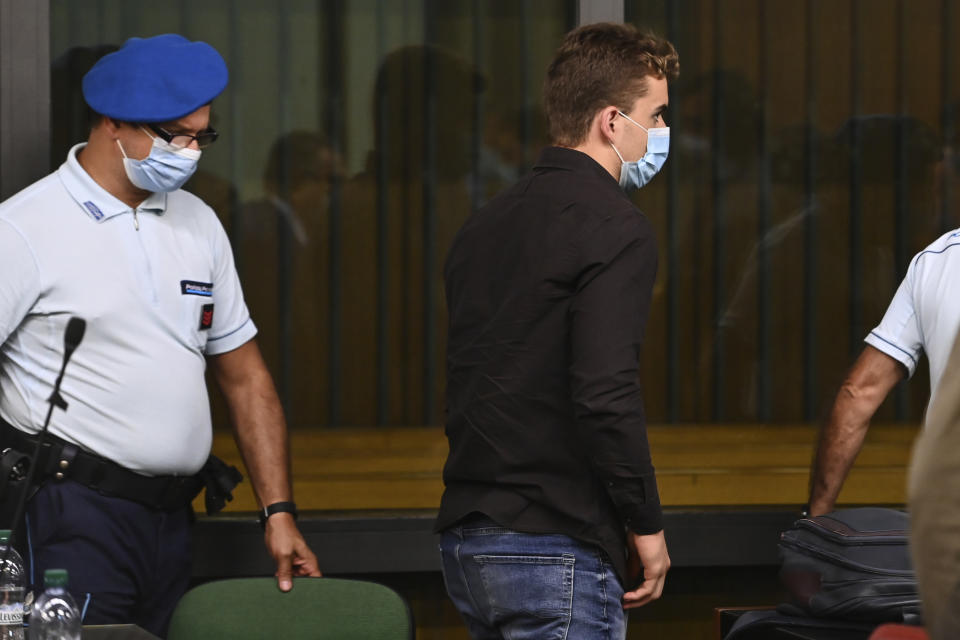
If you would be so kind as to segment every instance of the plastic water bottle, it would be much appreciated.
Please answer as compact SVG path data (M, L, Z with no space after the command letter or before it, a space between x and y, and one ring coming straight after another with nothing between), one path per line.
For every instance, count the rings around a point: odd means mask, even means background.
M81 640L81 617L75 601L66 589L69 574L63 569L49 569L44 572L44 591L33 604L30 618L29 635L30 640Z
M11 534L10 530L0 530L0 639L24 640L23 614L24 608L25 576L22 559L18 552L11 547L4 563L2 559L7 552Z

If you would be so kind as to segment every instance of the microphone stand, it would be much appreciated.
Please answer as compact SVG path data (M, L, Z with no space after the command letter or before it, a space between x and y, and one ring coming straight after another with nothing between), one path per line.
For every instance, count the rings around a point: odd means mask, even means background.
M85 331L86 323L83 319L76 317L71 317L66 328L64 357L61 368L48 401L49 407L42 429L38 433L38 437L20 496L17 503L11 523L10 536L0 562L0 575L7 570L7 563L15 538L17 524L23 516L26 499L35 478L37 463L42 447L45 443L48 430L54 408L58 407L65 412L68 405L60 393L60 388L66 367L74 351L82 339Z

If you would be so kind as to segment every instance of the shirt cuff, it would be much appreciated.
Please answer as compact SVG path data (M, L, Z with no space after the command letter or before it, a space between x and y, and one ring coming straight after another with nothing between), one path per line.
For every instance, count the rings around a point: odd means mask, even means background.
M648 535L662 531L662 513L655 475L652 474L628 481L624 479L608 478L606 482L606 489L617 510L624 525L633 532L642 535Z
M206 345L205 352L206 355L217 355L231 351L241 346L256 336L258 330L252 320L248 317L246 321L238 327L222 335L209 338Z
M917 356L911 353L910 351L899 346L892 340L883 336L875 329L863 341L904 365L908 371L908 378L914 374L917 366Z

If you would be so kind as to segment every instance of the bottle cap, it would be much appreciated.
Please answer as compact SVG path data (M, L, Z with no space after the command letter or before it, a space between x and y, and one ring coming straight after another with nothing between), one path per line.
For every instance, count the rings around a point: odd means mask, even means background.
M66 587L68 580L68 572L64 569L47 569L44 573L44 583L45 587Z
M0 529L0 543L4 543L9 542L11 534L11 529Z

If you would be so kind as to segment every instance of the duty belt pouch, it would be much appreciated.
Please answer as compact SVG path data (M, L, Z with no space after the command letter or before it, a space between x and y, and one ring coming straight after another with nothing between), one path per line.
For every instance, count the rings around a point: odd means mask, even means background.
M205 489L205 507L208 515L212 515L222 510L227 502L233 500L232 491L242 480L243 476L236 467L227 464L212 453L198 474L199 479L203 482Z
M27 490L25 486L26 478L31 460L30 455L11 447L6 447L0 453L0 528L11 528L16 504L23 492Z
M817 617L851 621L919 623L920 600L908 549L909 515L892 509L870 507L835 511L827 515L796 520L792 528L782 533L779 545L782 563L781 579L793 597L793 604L799 613Z

